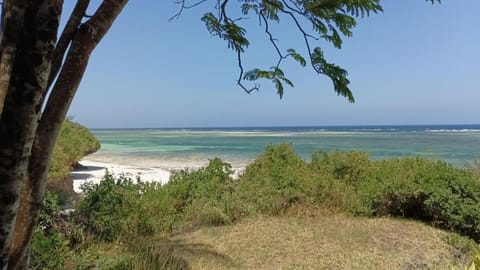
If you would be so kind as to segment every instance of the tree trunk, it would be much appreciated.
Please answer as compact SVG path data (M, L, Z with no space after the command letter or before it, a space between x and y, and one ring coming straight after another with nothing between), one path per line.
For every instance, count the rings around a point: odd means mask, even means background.
M23 25L17 44L8 87L0 120L0 202L1 206L0 211L0 269L7 269L9 249L19 203L19 195L26 175L29 159L39 115L42 106L41 100L44 95L50 69L56 38L62 3L62 0L50 1L5 1L5 17L10 11L20 14L24 11L24 17L16 18L18 25ZM11 33L3 33L5 37Z
M48 172L48 166L33 169L32 162L42 159L48 163L50 157L42 156L41 149L39 143L41 136L38 128L36 134L36 138L32 147L28 173L29 177L26 178L20 197L20 204L18 210L10 248L9 269L27 269L29 262L28 252L33 232L38 221L38 215L32 214L37 208L38 212L42 205L43 197L45 190L45 184L41 180L36 188L33 179L46 179ZM89 3L89 0L79 0L76 5L68 21L55 49L50 73L46 88L49 89L53 81L60 70L65 53L69 45L81 22ZM51 140L55 141L53 137ZM36 173L41 175L35 175Z
M74 36L77 31L82 19L85 15L85 13L89 5L90 0L78 0L71 14L61 35L56 46L53 60L52 65L51 71L48 82L47 89L50 89L55 79L59 72L62 65L63 59L68 48Z
M26 182L23 188L18 220L15 226L15 231L9 260L15 264L9 265L9 269L25 268L28 257L24 255L31 240L33 230L38 222L38 218L45 190L46 181L51 155L60 129L88 63L89 57L96 46L105 35L128 0L104 0L93 16L78 29L73 38L64 63L50 95L38 127L31 152Z
M2 8L2 34L0 46L0 116L3 109L3 105L7 94L11 75L11 71L15 55L17 43L20 35L23 29L23 22L25 3L20 3L23 1L18 1L15 3L10 3L10 1L4 1Z

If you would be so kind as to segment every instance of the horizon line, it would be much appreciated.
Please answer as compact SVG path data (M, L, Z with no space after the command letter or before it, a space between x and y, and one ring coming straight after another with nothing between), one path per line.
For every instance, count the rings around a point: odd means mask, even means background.
M105 130L138 129L224 129L255 128L327 128L350 127L417 127L424 126L428 127L439 126L480 126L480 123L472 124L473 123L463 124L453 124L448 124L378 124L342 125L263 125L241 126L189 126L167 127L87 127L88 129L97 130ZM82 126L84 124L78 123Z

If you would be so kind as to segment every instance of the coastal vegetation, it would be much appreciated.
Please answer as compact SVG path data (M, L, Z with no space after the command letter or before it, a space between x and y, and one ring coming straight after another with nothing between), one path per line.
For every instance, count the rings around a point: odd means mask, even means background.
M64 5L63 1L7 1L2 1L2 25L0 45L1 51L0 116L0 193L0 269L25 269L28 265L28 248L40 214L40 206L44 197L50 160L59 132L88 64L91 55L129 0L104 0L89 8L90 0L78 0L62 30L60 20ZM219 37L234 51L239 69L237 84L248 93L259 89L257 84L250 88L243 85L244 81L270 80L282 98L284 85L293 86L292 82L287 78L281 68L282 61L290 57L302 66L310 65L315 72L331 79L334 92L347 98L350 102L354 101L345 69L325 59L322 47L314 47L319 40L327 42L337 48L341 48L343 36L350 37L358 19L383 10L379 0L296 1L293 8L285 1L240 1L239 5L228 5L229 0L213 1L213 11L205 13L202 19L211 35ZM242 55L250 44L243 26L244 21L236 18L252 15L262 21L261 26L278 55L277 64L268 70L253 69L244 71ZM301 50L305 51L305 58L293 48L280 49L269 27L269 23L278 23L283 19L295 27L302 41ZM179 11L174 17L180 16L184 10L209 1L201 1L191 6L183 1L178 1Z
M407 158L373 161L364 152L316 152L310 161L305 161L296 154L290 144L267 146L264 152L253 161L237 179L233 179L231 166L218 158L212 159L207 166L198 170L183 170L174 173L167 184L148 183L122 176L113 176L107 172L102 182L97 185L88 184L84 186L84 196L78 201L74 214L68 217L61 217L56 194L47 195L32 247L34 269L58 269L60 265L67 269L203 269L248 268L254 265L260 268L268 268L273 265L295 268L334 268L353 267L357 269L449 269L467 264L474 246L480 239L480 175L473 169L455 167L445 162L418 158Z
M53 152L48 175L47 189L56 193L63 197L68 197L72 195L72 183L70 177L70 173L72 170L84 156L96 152L100 147L100 143L87 128L68 120L63 123Z

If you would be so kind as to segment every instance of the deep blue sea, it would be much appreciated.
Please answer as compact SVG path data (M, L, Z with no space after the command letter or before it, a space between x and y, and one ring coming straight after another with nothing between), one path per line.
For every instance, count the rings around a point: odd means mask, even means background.
M90 159L118 163L133 163L139 166L173 168L194 167L204 165L208 159L219 157L230 163L235 167L243 167L261 153L268 144L291 143L299 155L306 159L310 158L311 154L319 150L339 150L343 151L356 150L368 152L373 159L382 159L394 157L412 157L417 156L432 159L442 159L458 166L471 165L476 159L480 159L480 125L416 125L412 126L347 126L291 127L199 128L137 129L95 129L91 131L98 138L102 146L98 152L89 157Z

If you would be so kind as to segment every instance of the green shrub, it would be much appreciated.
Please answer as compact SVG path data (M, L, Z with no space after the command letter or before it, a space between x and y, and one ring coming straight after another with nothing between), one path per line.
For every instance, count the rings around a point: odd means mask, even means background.
M183 204L191 204L194 199L206 199L212 201L219 201L227 194L233 191L233 180L231 176L233 172L230 164L226 163L219 159L216 158L211 160L207 166L195 171L191 171L185 170L174 173L165 187L171 195L181 199Z
M76 216L77 222L81 223L91 233L98 239L104 241L112 241L117 240L126 227L132 213L138 213L139 207L140 185L134 184L131 179L121 176L116 181L113 176L107 172L102 180L99 184L90 184L84 185L83 189L85 194L84 198L78 202L76 209Z
M333 151L329 153L324 151L318 151L312 155L311 165L316 174L324 175L324 176L345 182L349 184L355 185L360 182L363 182L371 171L372 164L367 153L358 151L350 151L345 153L338 151Z
M358 194L358 190L352 185L335 179L317 176L316 180L317 186L316 196L313 199L315 203L323 208L355 214L360 215L369 215L371 211L363 202Z
M370 210L363 202L360 198L358 191L358 186L362 185L372 172L373 165L366 153L355 151L346 152L346 153L337 150L329 153L324 151L319 151L313 154L310 165L310 169L316 184L315 202L323 206L323 207L337 209L356 214L369 214Z
M241 207L233 206L233 183L231 167L219 159L212 159L207 167L194 171L181 171L173 174L169 183L164 185L153 183L133 183L130 179L123 177L116 179L108 172L98 185L91 184L84 187L85 196L78 202L76 214L76 221L83 226L97 239L103 241L111 241L120 240L127 241L131 238L170 233L174 230L194 225L220 225L229 223L238 218L242 213Z
M60 209L58 196L56 194L47 191L44 198L39 218L39 224L33 234L31 248L31 267L34 269L61 269L67 256L69 249L67 239L58 228L59 226L59 215Z
M416 188L412 180L417 168L414 166L415 160L405 159L394 159L386 161L382 161L374 168L371 177L364 179L361 185L358 186L358 191L364 202L370 210L370 214L375 215L383 215L410 216L408 210L413 209L415 200L409 200L410 197L416 198Z
M436 226L458 232L480 241L480 181L469 171L464 169L456 168L449 164L439 161L433 161L417 158L405 158L403 159L393 159L379 162L372 176L366 180L360 189L361 195L373 214L380 215L391 215L412 218L432 223Z
M52 192L48 191L46 191L44 196L42 208L41 208L39 216L39 226L40 226L45 229L46 228L52 228L57 220L58 218L59 213L61 209L60 205L60 201L58 195Z
M244 214L243 207L235 195L236 191L236 187L235 182L231 176L233 172L230 165L217 158L216 158L211 160L207 166L195 171L180 171L173 174L169 182L164 187L167 194L174 206L174 208L184 222L200 225L212 224L219 225L227 224L239 218Z
M285 144L281 144L277 146L268 145L265 150L252 164L248 165L244 173L238 180L238 186L241 199L247 204L249 211L273 214L279 214L283 213L291 206L296 203L305 202L309 202L314 188L314 184L309 174L307 163L298 156L294 151L291 145Z
M48 232L36 227L32 238L31 253L31 267L34 269L63 269L64 264L66 256L69 251L68 241L58 232L54 231Z
M86 155L95 152L100 148L100 144L96 138L92 135L88 129L76 123L66 120L62 126L53 152L49 170L47 188L53 191L63 194L70 194L72 189L71 184L68 180L70 172L75 165L80 160Z
M311 163L312 174L315 180L317 190L316 199L319 204L329 207L339 208L355 214L384 216L397 216L416 219L468 236L476 240L480 240L480 182L478 176L468 169L457 168L445 162L416 158L390 159L376 162L370 161L367 154L353 151L345 153L334 151L330 153L318 152L313 155Z

